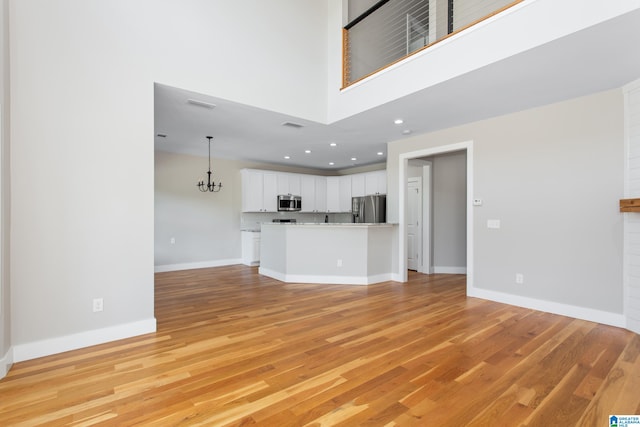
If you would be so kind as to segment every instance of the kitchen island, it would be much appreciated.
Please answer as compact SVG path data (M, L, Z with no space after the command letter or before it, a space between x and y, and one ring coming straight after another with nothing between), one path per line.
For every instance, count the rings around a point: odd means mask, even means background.
M260 257L259 273L286 282L366 285L394 279L397 248L397 226L393 224L311 223L282 224L278 223L264 223L261 228Z

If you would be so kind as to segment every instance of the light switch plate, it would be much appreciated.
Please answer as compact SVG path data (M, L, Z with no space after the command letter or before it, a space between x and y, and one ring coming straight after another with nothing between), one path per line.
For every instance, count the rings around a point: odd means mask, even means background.
M494 229L498 229L501 227L500 220L494 219L490 220L487 220L487 228Z

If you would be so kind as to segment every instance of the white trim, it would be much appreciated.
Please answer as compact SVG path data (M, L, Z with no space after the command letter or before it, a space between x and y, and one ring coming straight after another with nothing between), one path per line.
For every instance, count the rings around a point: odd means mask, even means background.
M607 312L599 310L565 304L526 297L477 288L468 289L467 297L476 297L502 303L555 314L623 328L625 327L625 319L623 314Z
M630 254L630 227L629 223L630 219L630 214L623 214L623 308L625 328L633 332L640 334L640 321L631 317L631 283L630 262L629 258ZM640 78L628 84L623 87L624 129L624 186L623 193L625 198L634 197L630 192L630 167L629 162L631 146L631 139L629 131L631 124L631 114L629 102L630 93L640 89Z
M474 244L473 237L473 216L474 212L472 208L473 192L473 140L463 142L430 148L399 154L398 193L398 203L399 207L398 218L399 222L398 233L398 274L401 278L400 282L407 282L408 278L407 268L406 245L406 217L405 206L407 197L406 190L408 160L423 157L457 151L461 151L466 150L467 198L466 202L467 210L466 238L467 242L466 252L467 254L467 279L466 283L468 296L473 288L473 248Z
M13 349L10 347L6 354L0 359L0 379L4 378L6 376L10 369L13 364Z
M13 357L15 362L23 361L95 345L145 334L156 332L156 318L151 318L145 320L99 329L87 331L55 338L46 339L39 341L13 346Z
M433 273L436 274L467 274L467 269L466 267L444 266L434 266L433 269Z
M270 269L260 268L259 270L259 274L270 277L283 282L290 283L330 284L357 285L367 285L394 280L392 273L366 276L324 276L312 275L290 274L285 274Z
M196 269L204 268L217 267L241 264L243 263L241 257L236 259L216 260L187 263L173 264L162 265L158 265L154 267L154 273L176 271Z
M433 271L432 254L432 248L433 232L432 228L433 220L433 205L432 201L433 195L433 170L431 161L425 161L423 167L422 181L423 181L422 189L423 203L422 215L423 233L422 238L423 248L422 270L421 272L425 274L429 274Z

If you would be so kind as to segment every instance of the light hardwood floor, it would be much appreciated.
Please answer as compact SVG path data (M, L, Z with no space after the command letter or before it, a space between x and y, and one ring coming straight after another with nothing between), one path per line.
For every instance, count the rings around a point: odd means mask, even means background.
M465 297L465 275L410 275L409 284L390 282L369 286L285 284L258 275L256 268L235 266L156 274L156 299L157 333L15 364L7 377L0 381L0 425L106 425L337 426L446 426L608 426L608 414L640 414L640 337L626 330L472 298Z

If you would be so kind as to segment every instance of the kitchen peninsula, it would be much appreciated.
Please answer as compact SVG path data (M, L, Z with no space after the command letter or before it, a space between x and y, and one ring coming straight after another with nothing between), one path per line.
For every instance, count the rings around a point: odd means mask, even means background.
M263 223L261 228L260 259L259 273L286 282L365 285L392 280L397 250L397 225L382 223L377 224L359 223L299 223L295 224Z

